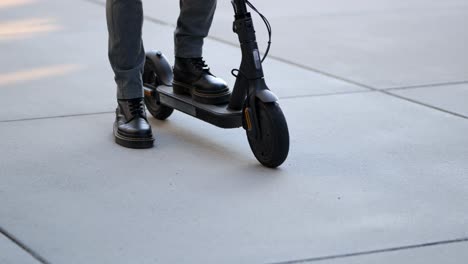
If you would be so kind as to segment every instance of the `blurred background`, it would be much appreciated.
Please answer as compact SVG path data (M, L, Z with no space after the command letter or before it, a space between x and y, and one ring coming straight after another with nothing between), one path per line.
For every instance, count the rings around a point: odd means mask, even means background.
M0 0L0 264L37 263L308 263L321 260L325 263L461 263L468 258L467 208L468 194L468 0L292 0L286 1L250 0L270 20L273 31L271 53L264 63L267 84L278 95L289 126L291 145L289 157L278 170L262 168L251 153L243 129L223 130L177 112L164 122L149 118L156 135L156 148L140 151L122 148L113 142L112 131L116 102L113 75L107 59L107 34L104 0ZM220 0L209 37L205 41L204 56L213 72L234 85L230 70L239 66L240 52L236 36L232 31L233 11L229 0ZM180 2L173 0L145 0L144 42L146 50L159 49L173 62L173 34ZM259 17L253 16L261 51L266 49L267 33Z
M468 65L467 54L468 38L465 28L467 17L467 1L462 0L438 1L413 0L409 1L364 0L354 1L325 1L295 0L274 2L263 0L252 1L269 19L273 28L273 43L271 51L271 60L267 61L266 70L274 71L276 61L299 68L281 76L272 76L272 82L277 84L276 90L283 96L288 96L288 90L301 89L300 95L317 94L335 92L339 87L323 89L324 85L309 79L314 74L322 75L367 89L395 89L413 87L430 87L423 90L394 90L395 94L440 107L467 116L466 110L459 101L460 95L466 95L466 86L450 87L454 98L447 98L445 89L431 88L435 86L466 83ZM60 97L72 94L75 99L59 105L67 113L86 111L93 100L98 100L102 106L99 110L108 110L114 104L112 75L107 64L106 49L107 37L103 0L64 1L44 0L0 0L1 87L9 86L0 90L2 98L12 101L17 97L15 85L21 86L24 112L15 117L48 115L47 107L43 101L52 95ZM220 1L210 35L204 54L214 71L232 83L233 79L227 70L237 67L240 58L236 36L232 31L233 12L230 1ZM172 60L173 54L173 42L172 35L178 14L178 1L166 0L145 0L144 5L146 17L144 28L144 40L146 49L160 49ZM259 17L254 17L261 49L266 47L267 35L263 24ZM50 81L68 83L61 87L51 87ZM44 109L43 113L33 113L38 109ZM73 78L65 79L71 74Z

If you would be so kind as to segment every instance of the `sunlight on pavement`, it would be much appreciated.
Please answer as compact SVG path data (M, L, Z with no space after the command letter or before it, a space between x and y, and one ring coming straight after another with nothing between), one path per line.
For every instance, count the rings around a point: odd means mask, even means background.
M0 40L5 40L18 39L30 37L39 33L52 32L62 28L56 24L54 20L45 18L32 18L34 19L16 20L14 21L0 22Z
M52 77L69 74L80 70L84 68L84 65L70 64L64 64L58 65L50 66L21 71L0 74L0 87L20 82L30 81L34 80L38 80L43 78Z
M29 4L35 2L35 0L0 0L0 9L3 8L11 7L16 6L24 5Z

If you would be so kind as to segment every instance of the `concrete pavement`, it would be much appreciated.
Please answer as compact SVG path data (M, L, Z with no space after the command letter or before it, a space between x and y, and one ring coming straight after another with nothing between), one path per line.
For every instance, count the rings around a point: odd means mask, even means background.
M0 225L14 240L0 234L0 263L324 263L462 263L468 256L468 137L468 95L467 34L463 27L468 19L468 3L454 0L435 3L424 1L315 1L293 0L285 4L263 0L253 2L271 21L273 28L272 58L264 62L268 85L280 96L291 134L291 151L288 160L277 170L264 169L254 159L242 129L222 130L177 112L164 122L150 119L157 138L156 148L146 150L125 149L115 144L111 135L115 100L115 89L106 55L107 34L102 0L62 1L0 0L0 96L3 106L0 116ZM233 84L229 71L238 66L240 55L231 29L232 13L229 1L220 1L210 37L206 40L205 57L215 73ZM177 12L177 1L144 1L146 16L144 28L145 47L161 49L170 59L173 55L172 34ZM262 24L256 17L256 26L263 48L265 40Z

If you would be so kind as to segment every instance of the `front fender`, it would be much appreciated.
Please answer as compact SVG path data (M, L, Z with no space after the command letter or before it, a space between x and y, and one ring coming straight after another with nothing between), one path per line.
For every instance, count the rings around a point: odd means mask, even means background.
M262 89L264 90L260 90L256 91L256 95L255 96L261 101L265 103L275 102L279 100L277 96L271 91L267 89Z
M257 79L253 81L252 81L250 85L252 85L251 89L254 89L255 93L255 97L257 98L261 101L265 103L275 102L279 100L277 96L270 90L269 89L266 84L264 78L260 78L262 79Z

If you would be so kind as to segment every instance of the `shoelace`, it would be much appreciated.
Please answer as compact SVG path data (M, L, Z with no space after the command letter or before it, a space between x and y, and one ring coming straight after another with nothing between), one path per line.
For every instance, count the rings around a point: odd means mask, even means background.
M196 58L198 59L194 59L191 61L194 66L199 70L202 71L202 70L207 71L211 70L210 69L203 59L201 58Z
M143 101L141 100L136 100L134 101L130 101L129 104L129 109L131 113L133 116L137 116L144 117L144 108Z

